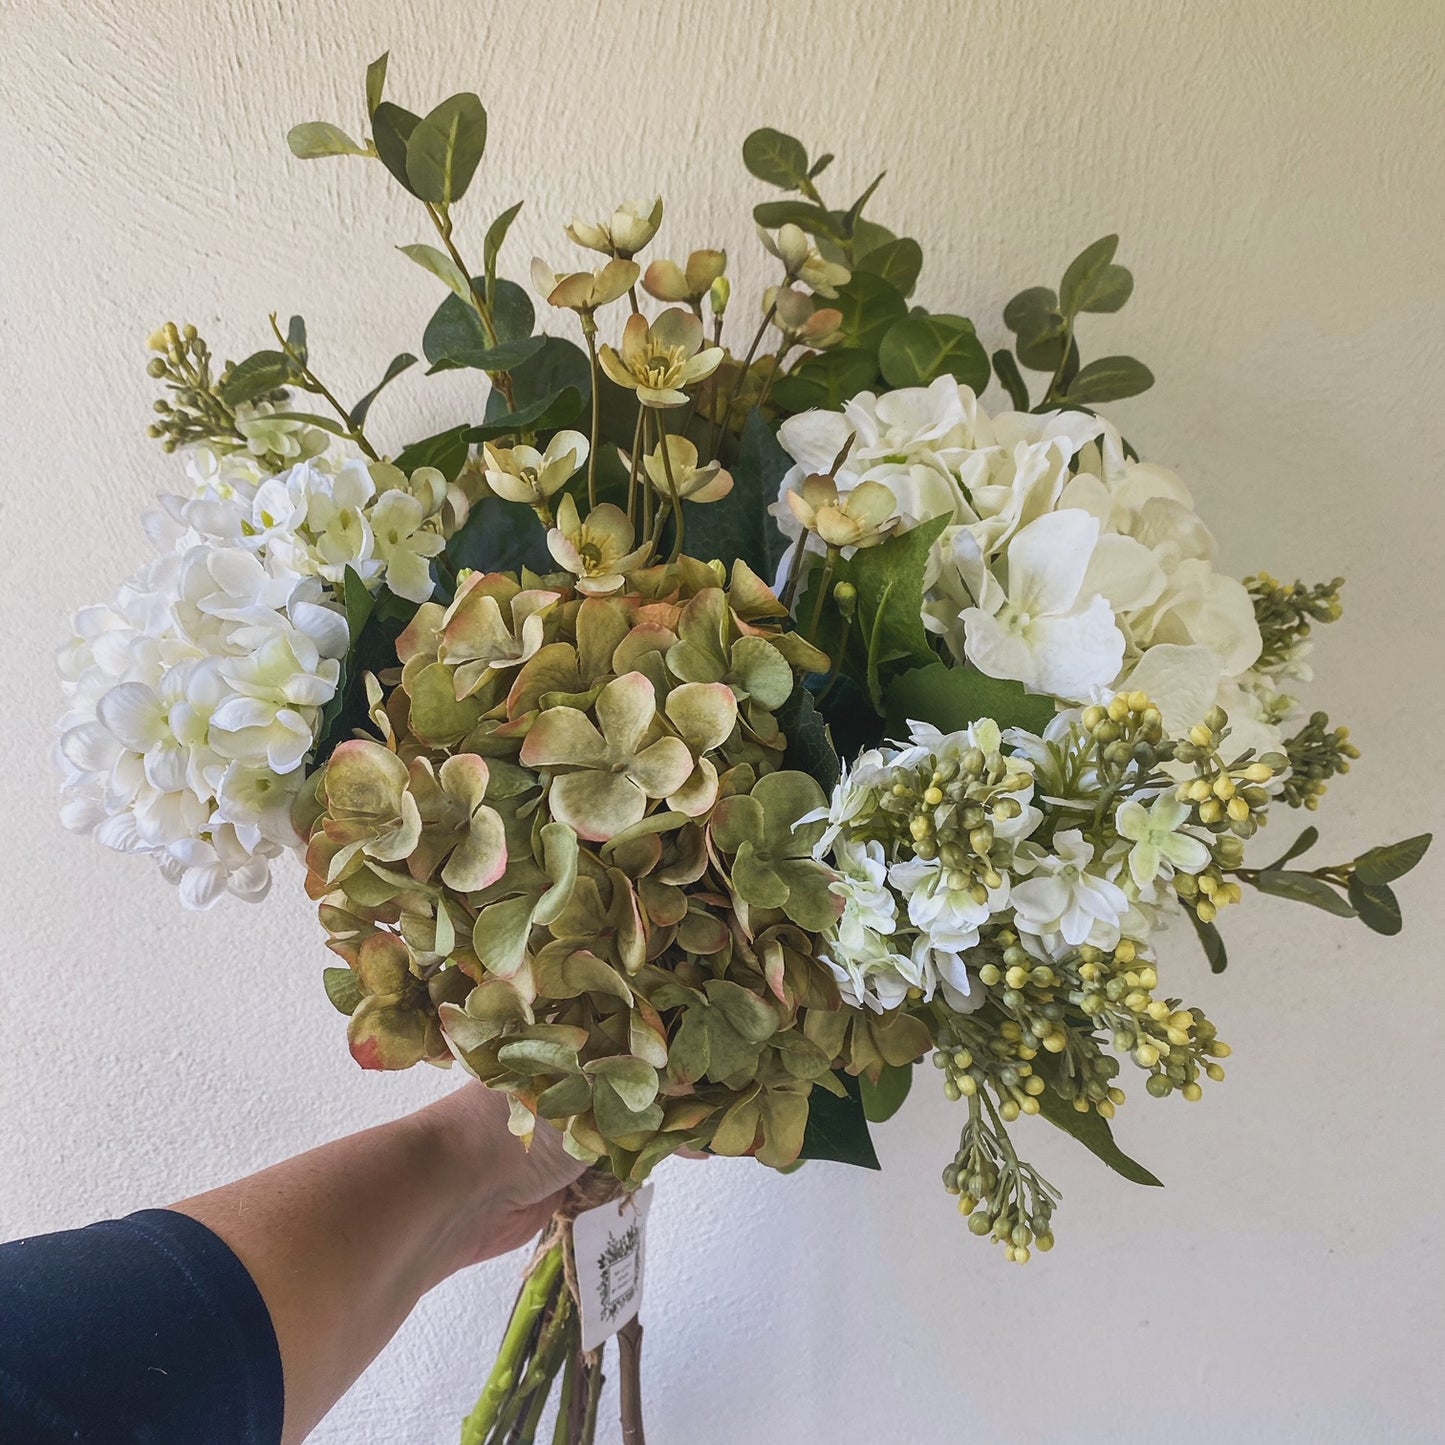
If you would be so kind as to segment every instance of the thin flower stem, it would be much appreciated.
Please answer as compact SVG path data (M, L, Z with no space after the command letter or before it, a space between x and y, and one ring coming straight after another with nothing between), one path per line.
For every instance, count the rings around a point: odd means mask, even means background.
M333 409L346 427L349 438L373 461L379 461L380 457L365 435L361 426L352 424L348 411L328 388L322 383L302 357L292 347L279 328L274 312L269 318L272 329L286 357L299 372L308 385L308 389L320 395Z
M774 365L765 379L754 407L760 411L766 403L776 381L781 373L782 364L786 356L792 348L792 344L787 342L773 355Z
M669 561L674 563L681 553L684 537L684 521L681 497L678 490L672 469L665 423L660 413L656 419L656 424L659 448L662 454L664 469L670 495L671 507L675 522L675 538Z
M776 313L776 298L767 311L749 347L725 404L719 416L714 419L714 431L709 447L709 452L715 452L720 435L726 431L733 407L739 396L756 353ZM793 278L789 277L784 282L785 287Z
M824 606L839 555L839 548L829 545L825 565L810 625L806 636L810 642L814 641L820 625Z
M646 410L639 402L630 459L630 470L628 483L627 512L628 519L636 528L637 518L637 505L636 486L641 460L641 452L644 441L644 426Z
M589 355L591 378L591 418L587 475L587 485L589 510L597 506L596 474L600 416L600 368L595 338L595 323L589 314L583 318L583 329Z

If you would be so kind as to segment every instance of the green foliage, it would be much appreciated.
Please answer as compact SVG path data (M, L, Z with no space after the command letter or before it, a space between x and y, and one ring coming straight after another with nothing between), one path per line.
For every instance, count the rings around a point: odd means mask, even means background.
M885 335L909 314L904 291L887 276L859 268L847 284L838 288L837 298L829 303L842 314L842 328L848 347L860 349L876 357Z
M781 479L792 465L792 458L782 449L771 426L756 409L748 414L740 441L738 453L730 468L734 479L733 493L723 502L701 505L684 502L688 551L704 558L740 559L767 581L775 575L786 542L766 508L777 499Z
M743 145L743 161L751 174L763 181L785 191L810 191L811 183L806 149L796 138L771 128L764 127L753 131L746 138Z
M1112 261L1120 239L1114 234L1102 238L1089 246L1074 259L1066 270L1059 290L1059 304L1065 316L1072 318L1082 311L1102 313L1118 311L1129 298L1133 287L1132 273Z
M1005 348L995 351L991 359L995 376L1006 391L1014 408L1019 411L1028 411L1030 403L1029 393L1011 352Z
M580 419L587 401L574 387L565 387L559 392L513 411L507 411L500 393L494 390L488 397L487 419L483 424L467 429L465 435L469 441L495 440L504 437L548 432L570 426ZM500 399L494 406L494 398Z
M1081 406L1116 401L1142 393L1154 385L1153 373L1137 359L1127 356L1111 356L1097 360L1082 367L1067 385L1063 399L1070 405Z
M328 999L339 1012L348 1017L354 1012L361 1002L364 995L360 982L355 972L350 967L328 967L323 969L323 982Z
M402 253L443 282L455 295L470 304L471 290L468 278L450 257L438 248L425 243L414 243L396 247Z
M488 298L492 296L495 287L497 263L501 247L512 224L524 204L520 201L498 215L486 232L483 245L485 285Z
M1314 826L1307 826L1284 853L1276 860L1268 866L1270 870L1278 870L1313 847L1319 841L1319 832Z
M1093 1109L1082 1113L1051 1088L1046 1088L1039 1098L1040 1116L1077 1140L1122 1177L1140 1185L1162 1187L1162 1182L1147 1169L1122 1151L1114 1140L1108 1122Z
M848 400L874 383L878 371L874 352L848 347L837 347L811 354L779 380L773 390L773 399L786 411L795 413L814 408L837 410Z
M856 273L875 275L887 282L904 297L911 296L921 271L923 258L921 246L912 238L903 237L890 240L868 251L857 260Z
M860 1079L861 1100L866 1120L871 1123L884 1123L899 1110L909 1093L913 1082L915 1064L885 1065L876 1083L865 1076Z
M989 357L977 337L972 322L961 316L937 314L910 316L894 325L884 337L879 350L880 370L891 387L926 386L940 376L950 375L979 392L986 387L990 376Z
M844 1092L841 1097L822 1087L814 1087L808 1099L809 1109L801 1159L828 1160L876 1170L881 1168L871 1138L863 1105L859 1080L839 1070L832 1075L842 1086Z
M471 182L485 149L488 119L480 100L474 93L460 93L441 102L413 129L406 143L406 172L410 190L423 201L445 207L461 199Z
M397 467L409 475L420 467L435 467L450 481L454 481L467 460L469 427L460 424L407 446L394 460Z
M354 428L362 427L373 403L382 390L392 381L416 363L417 359L412 353L401 353L392 359L379 383L365 394L351 409L347 418L350 425Z
M468 568L483 572L518 571L524 567L541 573L553 568L546 544L546 534L536 514L530 507L495 497L487 497L474 507L464 527L449 540L446 554L457 569Z
M389 61L389 52L385 52L368 66L366 74L365 87L366 104L368 117L374 116L377 109L382 102Z
M492 315L499 342L494 348L470 299L454 294L447 296L430 319L423 334L422 349L432 372L462 367L493 371L514 369L543 349L544 338L531 336L535 318L529 297L521 287L507 280L495 280L492 287ZM473 277L472 286L479 289L487 285L485 277Z
M1001 728L1016 727L1040 733L1055 713L1051 698L1029 694L1017 681L993 679L972 668L955 667L937 659L904 673L889 684L886 699L890 719L896 726L912 720L930 723L946 732L959 731L980 718L992 718Z
M338 127L328 122L305 122L292 127L287 136L288 147L297 158L310 159L343 155L367 155L367 150Z
M1409 838L1396 843L1370 849L1354 861L1355 876L1364 884L1379 885L1392 882L1408 873L1423 859L1432 841L1432 835L1427 833Z
M416 195L407 176L407 150L409 138L420 123L420 116L390 102L380 101L372 113L372 138L379 157L393 177L411 194Z
M229 406L234 407L254 401L270 392L293 383L297 378L292 363L283 352L276 350L263 350L253 354L234 367L220 390L222 400Z
M793 223L815 238L828 237L838 241L842 239L837 217L822 207L805 201L784 200L760 203L754 207L753 214L756 223L771 231Z
M1362 922L1373 931L1386 936L1394 936L1401 931L1403 924L1401 909L1392 889L1386 883L1373 883L1363 880L1357 871L1350 878L1347 889L1349 900Z
M1212 972L1218 974L1226 970L1228 962L1227 951L1221 934L1214 922L1207 922L1199 918L1191 907L1184 910L1194 927Z
M802 683L796 683L789 697L775 715L779 726L787 741L783 764L785 768L805 772L829 792L836 786L841 772L839 756L833 745L827 723L815 703L812 692Z
M1271 869L1262 871L1252 876L1251 880L1257 889L1271 895L1309 904L1338 916L1355 917L1355 909L1329 884L1311 874L1292 870Z

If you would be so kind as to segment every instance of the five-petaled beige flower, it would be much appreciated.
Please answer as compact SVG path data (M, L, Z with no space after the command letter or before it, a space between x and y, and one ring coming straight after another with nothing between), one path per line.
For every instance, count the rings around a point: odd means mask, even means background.
M648 208L642 201L627 201L617 208L610 220L594 223L575 218L565 230L569 238L585 248L626 260L645 247L655 234L662 218L663 201L659 196Z
M799 280L819 294L829 298L836 297L838 287L847 283L852 277L848 268L825 260L798 226L790 223L781 227L775 236L759 225L758 232L764 248L784 263L788 281Z
M719 250L696 250L689 255L685 268L668 259L653 260L643 277L642 285L649 294L660 301L696 303L709 292L714 282L723 276L726 266L726 253Z
M572 429L556 432L543 453L530 446L496 447L489 442L484 444L485 477L494 494L506 500L521 503L536 508L544 505L586 462L589 452L588 439Z
M663 440L668 450L665 460L661 446L643 457L643 466L651 483L660 494L670 497L674 486L680 499L700 503L716 501L728 495L733 487L733 477L715 461L699 467L699 455L695 446L688 438L678 435L669 435Z
M598 270L563 274L554 273L540 258L533 258L531 273L534 286L551 305L588 314L626 294L638 279L640 268L632 260L613 260Z
M585 520L580 518L576 504L571 496L564 496L558 510L557 525L548 532L547 541L550 552L560 566L577 578L577 590L592 595L608 595L623 587L626 572L642 564L649 552L647 544L633 549L634 530L624 511L611 504L603 504L591 510Z
M841 310L829 307L817 307L812 297L788 287L770 289L764 296L765 309L771 309L773 323L789 343L823 350L843 339L842 324L844 319Z
M898 524L897 501L892 491L879 481L864 481L840 498L835 480L825 475L813 474L805 477L800 490L786 494L788 505L800 523L830 547L869 547L883 542Z
M620 353L605 344L600 349L600 363L611 379L620 386L636 391L640 402L647 407L664 408L684 405L689 400L683 389L710 376L724 357L720 347L701 349L704 331L700 319L680 307L666 309L652 324L642 314L633 314L625 325Z

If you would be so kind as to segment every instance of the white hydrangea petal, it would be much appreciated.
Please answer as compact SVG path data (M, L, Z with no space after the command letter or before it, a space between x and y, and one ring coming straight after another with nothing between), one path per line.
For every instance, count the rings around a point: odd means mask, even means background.
M1066 612L1076 604L1099 534L1099 521L1084 511L1072 509L1042 515L1019 530L1010 543L1007 552L1009 600L1014 608L1032 615Z

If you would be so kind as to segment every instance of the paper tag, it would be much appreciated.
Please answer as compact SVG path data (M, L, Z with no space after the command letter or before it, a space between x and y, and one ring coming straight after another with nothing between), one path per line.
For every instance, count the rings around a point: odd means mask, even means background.
M643 1287L646 1224L653 1188L649 1183L632 1194L577 1215L573 1225L573 1242L581 1309L583 1350L596 1349L639 1313Z

